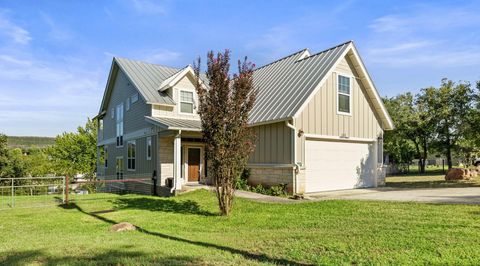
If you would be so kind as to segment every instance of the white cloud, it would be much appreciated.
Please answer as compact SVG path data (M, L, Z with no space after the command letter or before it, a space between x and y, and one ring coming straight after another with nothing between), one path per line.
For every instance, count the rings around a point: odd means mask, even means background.
M432 68L442 68L480 65L480 44L478 39L480 18L475 11L465 7L454 7L435 5L423 5L421 6L413 6L405 12L386 15L373 20L369 27L373 30L367 43L366 58L372 62L391 67L416 67L420 66ZM459 32L469 32L473 36L467 36L467 34L459 35Z
M145 50L140 52L139 55L139 59L146 61L146 62L163 64L176 63L178 62L182 55L181 53L164 49L155 49L153 50Z
M49 35L51 38L58 41L62 41L67 40L72 38L72 33L64 27L55 22L52 18L52 17L44 13L41 13L41 16L44 21L49 27L50 28Z
M0 8L0 34L2 34L9 37L12 42L19 44L24 45L28 44L31 40L32 39L29 32L28 31L12 22L7 16L8 11L6 10L1 10Z
M143 14L152 15L164 15L167 13L165 7L161 5L157 2L153 2L148 0L129 0L130 3L136 12Z

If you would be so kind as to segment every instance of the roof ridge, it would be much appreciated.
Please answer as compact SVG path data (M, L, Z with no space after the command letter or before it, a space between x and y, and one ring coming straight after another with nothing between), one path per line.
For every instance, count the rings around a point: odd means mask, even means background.
M344 42L335 46L329 48L316 53L302 59L295 61L298 62L299 62L316 56L324 53L337 48L345 45L351 43L353 43L353 40L349 40L349 41Z
M121 57L113 56L114 60L117 61L117 59L132 61L141 63L146 64L157 66L173 69L180 70L184 69L186 67L181 68L177 67L169 66L161 64L152 63L141 60L127 58L125 57Z
M266 67L273 64L288 58L290 57L298 54L305 51L306 50L308 50L308 48L305 48L292 54L288 55L276 60L271 62L267 64L262 66L255 69L253 70L256 71L258 70Z

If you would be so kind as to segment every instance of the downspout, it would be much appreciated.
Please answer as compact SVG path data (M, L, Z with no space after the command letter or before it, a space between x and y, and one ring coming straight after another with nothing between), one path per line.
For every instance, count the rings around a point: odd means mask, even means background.
M296 128L287 120L286 122L285 120L285 125L291 129L293 130L291 148L292 152L291 157L293 162L292 165L294 165L294 169L295 173L294 178L294 182L293 193L296 194L297 194L297 185L298 187L297 180L297 175L299 171L300 167L297 163L296 152Z
M181 171L180 169L180 173L175 173L177 172L177 168L175 162L177 156L175 156L176 155L175 150L175 141L176 135L174 139L174 170L173 185L170 191L170 195L171 194L175 192L177 187L177 183L176 176L180 179ZM178 130L178 135L181 135L181 130ZM182 161L178 162L176 163L182 163L180 162ZM180 149L181 151L181 146ZM181 169L181 166L180 167Z

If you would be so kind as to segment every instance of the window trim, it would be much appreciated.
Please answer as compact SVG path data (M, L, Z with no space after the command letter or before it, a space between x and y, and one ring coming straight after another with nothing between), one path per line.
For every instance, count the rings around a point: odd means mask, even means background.
M336 84L336 110L338 115L352 116L352 110L353 86L353 81L354 77L350 74L344 73L338 73L337 71ZM350 93L348 94L340 92L340 81L339 83L340 75L344 77L349 78ZM344 112L339 110L340 106L339 105L339 96L341 95L348 96L349 98L349 112Z
M146 156L147 160L151 160L152 158L152 137L147 137L146 140ZM150 155L149 153L150 151Z
M103 145L103 153L104 153L103 155L104 161L103 165L105 169L108 168L108 145Z
M124 107L124 103L122 102L116 106L117 115L115 120L116 128L116 147L119 148L124 146L124 114L125 112ZM121 116L119 115L120 105L121 107L122 112ZM119 132L119 125L121 125L121 135ZM122 119L120 121L119 117L120 118Z
M136 150L136 140L131 140L127 141L127 171L136 171L136 155L137 151ZM133 143L134 156L130 157L129 151L131 143L132 145ZM130 168L131 165L130 160L132 160L134 168Z
M190 115L195 114L195 96L194 91L193 91L186 89L178 89L178 101L179 103L178 108L179 108L178 110L180 114L188 114ZM185 92L192 93L192 102L183 101L181 100L181 96L182 92ZM191 113L187 112L182 112L181 108L181 104L183 103L192 104L192 111Z
M116 159L116 166L115 164L116 176L117 180L121 180L124 179L124 166L125 166L124 157L122 156L117 156ZM118 167L118 162L120 158L122 161L122 165L123 167L121 168ZM119 174L121 174L121 178L119 178Z
M129 111L131 107L131 104L130 97L127 97L126 102L126 106L125 107L126 111Z

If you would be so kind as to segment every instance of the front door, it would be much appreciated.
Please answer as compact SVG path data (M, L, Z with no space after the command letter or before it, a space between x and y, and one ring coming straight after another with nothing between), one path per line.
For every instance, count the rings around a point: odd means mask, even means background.
M188 148L188 182L198 182L200 177L200 165L201 149L199 148Z

